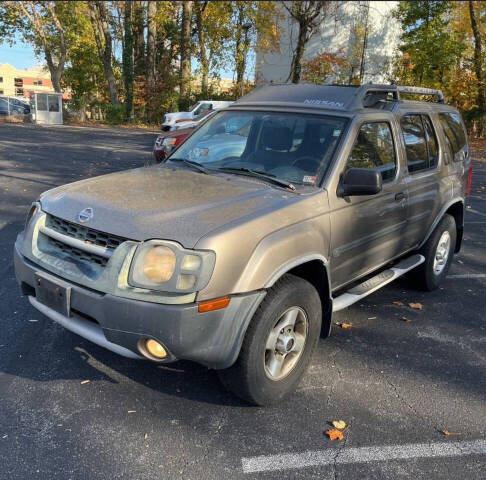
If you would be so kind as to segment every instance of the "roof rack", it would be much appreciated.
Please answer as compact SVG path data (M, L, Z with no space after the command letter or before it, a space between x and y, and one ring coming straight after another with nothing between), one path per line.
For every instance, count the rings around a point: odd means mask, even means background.
M364 84L358 88L347 106L350 109L354 108L371 107L376 106L377 103L385 101L400 101L400 93L405 93L426 95L430 95L436 97L436 103L444 103L444 98L441 90L422 87L418 87L401 85L395 85L373 84ZM387 98L391 92L392 98Z

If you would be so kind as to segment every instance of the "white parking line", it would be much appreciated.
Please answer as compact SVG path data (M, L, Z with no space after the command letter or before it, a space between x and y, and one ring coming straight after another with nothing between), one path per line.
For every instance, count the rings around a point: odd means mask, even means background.
M471 455L486 455L486 440L475 440L473 441L462 441L451 443L427 443L383 446L335 449L301 452L303 453L274 455L251 457L242 459L243 473L249 473L286 470L315 466L361 463L367 463L376 461L399 460L419 458L453 457Z
M482 278L486 278L486 274L454 274L450 275L447 275L447 278L450 279L471 279Z
M467 212L471 212L476 214L482 216L486 217L486 214L478 211L474 209L470 208L472 209L468 209Z

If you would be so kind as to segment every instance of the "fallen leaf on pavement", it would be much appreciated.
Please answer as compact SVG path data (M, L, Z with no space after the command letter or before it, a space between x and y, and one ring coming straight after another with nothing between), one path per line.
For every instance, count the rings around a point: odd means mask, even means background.
M335 439L341 440L343 439L343 435L342 432L337 429L333 428L335 429L329 429L325 431L325 433L329 438L331 440L337 440Z
M332 425L336 428L340 430L342 430L346 427L346 423L342 420L336 420L332 422Z
M344 329L351 328L352 324L351 323L341 322L339 323L337 323L337 325Z
M393 304L399 306L403 306L404 304L400 301L393 301Z
M84 380L80 382L82 384L86 384L90 382L90 380Z
M401 319L406 322L411 322L412 320L404 316L402 316Z
M450 432L447 430L442 430L442 433L447 436L454 435L459 435L459 433L454 433Z
M412 303L408 303L409 307L415 309L422 310L423 307L421 303L416 303L410 302Z

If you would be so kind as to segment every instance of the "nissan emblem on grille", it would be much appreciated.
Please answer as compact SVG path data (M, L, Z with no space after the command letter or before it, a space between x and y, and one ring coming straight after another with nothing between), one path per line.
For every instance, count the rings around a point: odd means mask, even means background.
M88 207L84 209L78 214L78 220L82 223L84 223L92 219L93 217L93 209L90 207Z

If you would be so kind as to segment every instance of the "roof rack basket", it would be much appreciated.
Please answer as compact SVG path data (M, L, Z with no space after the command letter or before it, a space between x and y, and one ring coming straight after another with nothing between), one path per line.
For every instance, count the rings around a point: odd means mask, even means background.
M430 95L435 97L437 103L444 103L444 98L441 90L428 88L400 85L393 85L373 84L365 84L359 87L348 104L348 108L355 108L372 107L381 101L391 100L394 101L400 101L400 93L406 93L424 95ZM392 94L392 99L388 98L389 94Z

